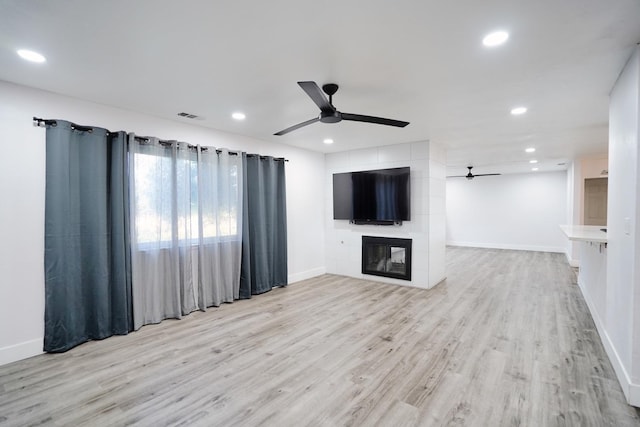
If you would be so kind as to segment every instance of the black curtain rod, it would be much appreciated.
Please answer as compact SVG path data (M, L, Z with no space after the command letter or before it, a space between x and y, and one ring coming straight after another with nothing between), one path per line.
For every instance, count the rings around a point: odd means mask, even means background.
M37 126L57 126L57 121L54 119L47 119L39 118L34 116L33 120ZM71 124L72 129L81 131L92 132L93 128L91 127L83 126L72 123ZM178 141L172 140L157 140L162 145L171 145ZM149 137L135 136L134 138L140 141L147 142L151 141ZM265 156L257 154L247 154L248 157L255 157L257 156L261 159L265 159L269 156ZM274 158L274 160L288 162L289 160L282 157L278 158ZM229 155L238 155L241 153L234 151L228 151ZM187 144L188 148L195 148L198 146ZM216 153L221 154L222 150L216 148ZM202 151L208 151L208 147L202 147ZM113 132L107 131L108 136Z
M166 146L170 146L177 142L176 140L158 140L159 144ZM137 140L144 142L148 142L152 139L148 137L137 136L133 137ZM193 149L197 148L197 146L195 145L187 144L188 148ZM227 151L231 155L237 155L240 153L232 151ZM201 150L204 151L208 151L210 147L202 147L201 145ZM219 149L216 149L216 153L220 154L223 151Z
M33 119L36 125L37 126L48 125L53 127L57 126L57 121L54 119L45 119L39 118L34 116ZM84 132L89 132L89 133L93 132L93 127L84 126L78 125L74 123L70 123L72 129ZM113 133L107 130L107 135L111 135Z
M247 154L247 157L258 157L262 160L266 159L270 156L266 156L257 154ZM283 157L273 157L274 160L279 161L289 162L289 160Z
M57 121L52 119L44 119L36 117L33 117L33 120L37 126L47 125L56 126L57 126Z

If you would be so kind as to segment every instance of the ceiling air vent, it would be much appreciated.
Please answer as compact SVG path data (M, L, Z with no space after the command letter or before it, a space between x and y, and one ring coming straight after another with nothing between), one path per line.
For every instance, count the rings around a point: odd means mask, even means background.
M182 117L190 119L201 119L200 117L194 114L183 112L181 112L177 114L179 117Z

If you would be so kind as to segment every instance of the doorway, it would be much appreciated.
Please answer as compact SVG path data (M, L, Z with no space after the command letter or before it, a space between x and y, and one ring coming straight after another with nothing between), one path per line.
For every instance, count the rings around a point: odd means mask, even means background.
M583 221L584 225L588 225L607 226L607 210L608 188L608 177L603 178L593 178L585 179L584 190L584 216Z

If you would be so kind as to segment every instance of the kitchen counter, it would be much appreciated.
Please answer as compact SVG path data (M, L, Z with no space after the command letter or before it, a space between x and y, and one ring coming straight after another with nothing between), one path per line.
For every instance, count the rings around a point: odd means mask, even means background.
M575 241L580 241L600 243L607 243L607 233L601 230L603 226L568 225L567 225L560 225L561 229L570 240Z

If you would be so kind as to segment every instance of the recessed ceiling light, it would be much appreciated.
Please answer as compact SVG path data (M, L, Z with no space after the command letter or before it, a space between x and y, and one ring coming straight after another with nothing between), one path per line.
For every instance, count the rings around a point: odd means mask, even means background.
M537 171L540 169L536 167L535 167L531 169L533 170L531 171Z
M527 112L527 108L525 107L516 107L511 110L511 114L514 115L521 115Z
M31 62L42 63L46 61L46 58L41 54L40 53L29 50L23 49L19 49L18 51L17 49L17 54L22 58Z
M527 149L526 147L525 152L530 153L532 153L536 151L536 149L532 147L528 148Z
M534 159L533 159L529 161L530 164L534 164L538 163L538 161Z
M487 47L493 47L498 46L506 42L509 37L508 33L504 31L497 31L489 34L484 37L482 41L483 45Z
M323 143L326 144L333 144L334 142L334 140L329 138L327 138L323 140Z
M240 112L235 112L232 114L232 118L236 120L243 120L247 117L246 116L244 113Z

